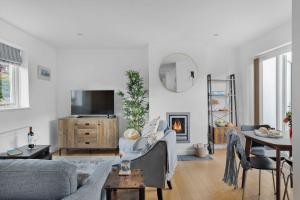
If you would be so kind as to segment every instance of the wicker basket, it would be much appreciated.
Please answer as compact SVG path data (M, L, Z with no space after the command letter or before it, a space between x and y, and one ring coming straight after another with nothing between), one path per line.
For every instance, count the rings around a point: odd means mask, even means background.
M193 145L195 149L195 155L198 157L202 157L200 158L205 157L209 154L208 153L207 146L201 143L197 143L199 144L195 144Z

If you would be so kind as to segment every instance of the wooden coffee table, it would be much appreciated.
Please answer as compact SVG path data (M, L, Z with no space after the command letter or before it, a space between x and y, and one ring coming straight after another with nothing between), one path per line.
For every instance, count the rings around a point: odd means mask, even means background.
M28 146L27 145L17 148L19 150L23 152L23 154L12 156L13 155L8 155L6 152L2 153L0 153L0 159L40 159L51 160L52 158L52 156L50 152L50 145L37 145L32 149L28 149Z
M131 175L125 176L120 176L119 174L119 170L113 169L110 173L108 177L104 186L105 191L106 189L106 194L107 200L116 200L120 199L124 200L128 199L132 200L133 199L145 200L145 187L144 182L143 171L142 170L138 170L136 169L131 171Z

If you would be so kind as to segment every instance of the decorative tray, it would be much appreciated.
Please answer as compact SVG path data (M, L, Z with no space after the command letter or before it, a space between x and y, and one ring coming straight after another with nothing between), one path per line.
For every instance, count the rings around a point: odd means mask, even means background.
M254 130L255 135L262 137L269 138L282 138L284 133L280 131L276 131L274 130L270 131L266 134L267 133L263 133L259 130Z

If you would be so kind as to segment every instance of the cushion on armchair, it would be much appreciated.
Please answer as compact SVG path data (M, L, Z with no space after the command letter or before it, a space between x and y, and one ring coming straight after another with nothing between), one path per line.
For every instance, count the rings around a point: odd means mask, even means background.
M158 117L152 120L148 123L145 126L141 132L141 136L143 137L147 137L150 134L154 132L157 132L159 126L160 120L159 121L160 117Z

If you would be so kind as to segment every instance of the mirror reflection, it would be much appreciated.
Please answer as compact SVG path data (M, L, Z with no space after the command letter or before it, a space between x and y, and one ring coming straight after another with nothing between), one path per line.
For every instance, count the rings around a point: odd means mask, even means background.
M167 89L173 92L182 92L186 91L191 88L195 84L198 74L197 66L191 57L187 55L179 53L174 53L164 58L160 65L159 74L160 80L163 86Z

